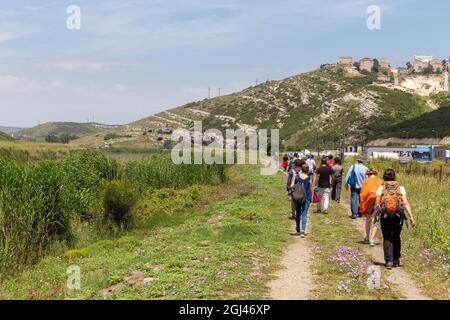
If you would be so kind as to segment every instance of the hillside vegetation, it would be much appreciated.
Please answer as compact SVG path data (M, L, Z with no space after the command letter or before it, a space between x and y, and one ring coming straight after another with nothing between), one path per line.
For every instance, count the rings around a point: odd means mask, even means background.
M406 131L410 138L427 138L436 134L439 137L446 137L450 136L450 103L448 106L442 107L437 110L421 115L417 117L400 123L387 129L383 136L387 138L392 137L404 137Z
M9 141L13 139L7 134L1 131L0 132L0 141Z
M226 128L248 130L261 128L268 129L280 129L281 138L286 147L336 147L342 143L359 143L379 137L393 126L418 117L432 110L427 101L431 98L434 105L447 101L446 96L423 97L400 90L387 88L374 82L376 78L376 74L368 74L355 77L346 77L342 69L335 66L326 66L317 70L301 74L279 81L269 81L260 85L250 87L240 92L192 103L157 114L95 136L91 135L76 141L80 145L93 147L130 146L163 146L166 140L170 139L170 129L192 127L193 121L202 120L204 130L214 128L225 132ZM105 134L109 134L112 139L105 139Z
M30 128L19 131L19 137L26 139L33 140L41 141L46 140L55 140L50 142L63 142L59 140L61 137L66 136L70 139L67 140L73 140L86 135L95 134L105 130L114 127L112 126L95 123L87 123L65 122L49 122Z

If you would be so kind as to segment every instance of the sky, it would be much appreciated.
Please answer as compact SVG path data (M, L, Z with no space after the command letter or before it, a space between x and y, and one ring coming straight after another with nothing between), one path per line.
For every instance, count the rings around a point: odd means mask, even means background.
M450 56L449 25L450 1L445 0L214 0L43 0L1 0L0 5L0 126L28 127L51 121L99 122L111 124L124 124L182 104L207 98L210 86L212 97L216 96L220 87L222 94L234 92L263 81L280 79L317 68L324 63L335 63L340 56L389 58L394 66L404 65L416 55L431 55L441 59ZM373 13L366 10L373 5L380 7L380 29L368 29L367 22ZM67 28L67 20L72 21L73 12L67 12L68 7L74 5L80 9L80 29Z

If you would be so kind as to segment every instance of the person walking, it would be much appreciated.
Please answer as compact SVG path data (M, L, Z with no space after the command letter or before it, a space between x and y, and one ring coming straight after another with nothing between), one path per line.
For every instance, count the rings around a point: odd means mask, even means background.
M331 195L332 177L332 170L327 164L327 159L323 158L321 161L321 167L317 171L317 175L315 184L318 188L319 192L319 196L321 197L321 201L317 205L317 212L320 213L323 211L326 215L328 212L330 193Z
M399 185L396 179L396 174L394 169L389 168L383 174L384 184L377 189L377 197L376 202L380 217L380 222L383 238L384 257L387 269L390 269L400 267L401 249L401 233L404 221L408 219L412 227L415 227L416 223L412 213L411 207L404 187Z
M300 236L304 238L306 235L307 217L309 208L312 201L313 189L313 185L311 182L311 178L308 173L309 173L309 166L305 163L298 160L296 162L297 166L295 167L300 169L297 173L293 172L291 176L288 179L287 183L291 192L292 202L294 206L295 210L296 231L295 235Z
M343 173L344 169L341 165L341 161L339 157L336 157L334 160L335 164L332 166L333 176L333 184L332 188L331 199L337 202L338 203L340 203L341 191L342 187Z
M369 244L371 247L376 246L374 240L377 230L377 225L378 221L376 212L375 208L376 204L377 196L376 194L379 187L383 185L383 181L378 177L378 173L375 169L371 168L367 172L367 177L363 182L361 190L360 199L360 210L362 215L366 217L366 223L365 227L366 235L364 239L364 244Z
M292 179L301 172L301 168L302 166L305 162L299 159L295 159L292 164L290 169L289 169L286 188L288 194L291 198L291 214L290 219L294 220L295 218L296 220L296 211L294 202L292 198L292 189L291 187Z
M316 171L316 163L314 159L314 155L313 154L309 154L307 157L306 164L308 165L309 169L308 175L313 176L315 171Z
M359 203L360 193L362 186L363 180L365 179L368 168L364 164L364 159L358 158L356 163L351 166L347 174L346 179L345 187L348 192L349 185L351 189L351 216L353 220L361 216L359 212Z
M328 157L327 163L328 167L332 168L334 165L335 164L335 160L332 158L334 158L332 154L331 153Z
M283 161L281 166L282 166L284 172L286 172L288 168L289 164L289 158L287 154L285 154L283 158Z

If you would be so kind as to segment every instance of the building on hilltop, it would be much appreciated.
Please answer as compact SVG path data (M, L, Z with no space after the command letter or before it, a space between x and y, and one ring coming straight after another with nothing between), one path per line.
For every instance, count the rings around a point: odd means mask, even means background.
M363 58L359 60L360 66L360 71L365 70L369 72L371 72L374 65L374 60L370 58Z
M413 70L416 72L422 72L423 70L424 69L428 67L433 58L432 56L424 56L416 55L413 62Z
M441 70L442 72L443 66L442 61L437 59L433 59L429 62L432 67L433 67L433 71L435 72L439 70Z
M343 56L339 58L339 64L342 65L348 66L352 66L353 60L351 56Z
M385 58L381 58L380 60L379 58L379 64L381 68L390 68L391 64L390 66L390 62L389 60Z
M414 58L414 60L422 61L422 62L426 63L430 63L431 60L433 60L433 56L420 55L416 55Z

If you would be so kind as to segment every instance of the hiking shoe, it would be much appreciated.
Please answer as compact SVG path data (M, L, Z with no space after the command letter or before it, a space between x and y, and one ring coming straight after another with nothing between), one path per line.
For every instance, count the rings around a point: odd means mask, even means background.
M316 213L322 213L322 211L320 210L316 210Z
M353 216L352 214L351 218L353 219L357 219L357 216Z
M306 237L306 233L304 232L305 231L301 232L301 236L300 234L301 238L305 238Z
M373 241L369 241L370 248L371 247L375 247L375 242Z
M368 245L369 244L371 243L368 238L364 238L363 243L364 244Z
M386 262L386 265L385 265L388 270L391 270L393 267L393 262L391 261Z
M323 210L323 214L328 214L328 210L324 211Z
M400 260L394 260L393 265L394 268L396 268L400 267Z

